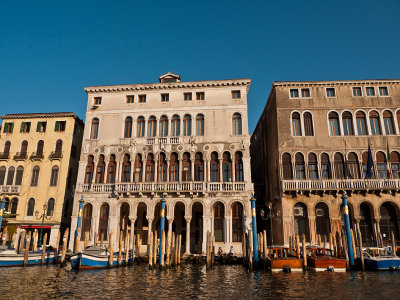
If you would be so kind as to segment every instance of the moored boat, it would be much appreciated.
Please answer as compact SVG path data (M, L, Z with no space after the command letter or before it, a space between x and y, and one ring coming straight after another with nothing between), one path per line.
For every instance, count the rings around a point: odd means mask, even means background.
M364 259L364 263L366 270L374 271L385 270L400 270L400 257L393 255L390 248L383 248L371 247L369 248L364 248L363 251Z
M24 266L24 259L25 253L17 253L14 248L9 248L2 246L0 249L0 267ZM36 265L41 264L42 258L42 251L41 250L37 251L31 251L29 252L27 265ZM54 250L47 250L45 255L44 264L54 263L55 252Z
M308 247L307 264L308 268L312 270L319 271L325 271L346 272L346 259L339 257L335 257L332 250L318 247Z
M267 267L273 272L278 272L285 271L283 272L302 271L303 269L303 260L297 257L297 253L294 249L285 247L276 247L268 249L267 263Z
M109 252L97 246L90 246L83 251L70 257L71 267L74 269L98 269L105 268L109 267ZM113 256L113 266L118 266L118 257L119 253L114 251ZM126 265L126 252L122 252L121 265ZM128 263L130 263L132 259L128 258Z

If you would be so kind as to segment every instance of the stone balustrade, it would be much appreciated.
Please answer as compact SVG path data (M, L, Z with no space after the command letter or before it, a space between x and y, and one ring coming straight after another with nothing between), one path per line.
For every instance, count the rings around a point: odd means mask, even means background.
M21 189L21 186L19 185L2 185L4 186L0 186L0 194L19 194Z

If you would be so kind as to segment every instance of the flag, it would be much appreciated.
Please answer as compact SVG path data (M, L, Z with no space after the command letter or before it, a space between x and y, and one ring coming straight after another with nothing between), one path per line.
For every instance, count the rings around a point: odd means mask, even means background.
M391 177L391 170L390 172L391 166L391 158L388 144L387 142L387 161L388 165L387 176L389 180Z
M368 179L372 179L373 173L372 174L373 162L372 153L371 151L370 144L368 144L368 153L367 164L365 178Z

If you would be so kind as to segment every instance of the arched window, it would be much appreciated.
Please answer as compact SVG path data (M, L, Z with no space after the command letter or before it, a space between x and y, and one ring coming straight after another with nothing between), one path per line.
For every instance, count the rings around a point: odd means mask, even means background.
M24 170L25 169L21 166L20 165L17 169L15 183L15 185L21 185L22 183L23 176Z
M224 217L225 213L224 210L224 206L221 202L217 202L214 206L214 232L215 242L224 242Z
M243 230L243 208L242 204L238 202L234 202L232 205L232 242L242 242Z
M21 155L25 155L27 154L28 142L25 140L24 140L21 145Z
M122 182L130 182L131 167L130 156L129 154L125 154L123 159L122 170Z
M43 155L44 143L44 141L43 140L39 140L37 144L36 155L40 156Z
M184 116L183 123L183 135L186 136L190 136L192 135L191 130L191 116L187 114Z
M11 214L16 214L17 212L18 204L18 200L17 198L13 198L11 202Z
M305 164L304 157L302 153L296 153L295 157L296 175L296 179L300 180L304 180L306 179L305 170Z
M368 156L368 152L366 151L362 153L362 165L364 178L368 179L374 179L375 177L374 170L372 169L371 175L373 175L369 178L368 178L367 173ZM372 168L374 167L374 164L373 163Z
M138 153L135 158L134 167L134 182L139 183L137 182L142 182L143 166L142 155Z
M381 135L381 130L379 116L378 112L374 111L371 111L369 114L370 124L371 130L371 134L374 135Z
M314 134L313 125L312 114L309 112L305 112L303 115L304 122L304 126L305 136L313 136Z
M6 167L2 166L1 168L0 166L0 185L4 185L5 178L6 172Z
M162 182L166 182L167 180L167 164L166 157L165 153L160 153L159 166L159 181Z
M199 136L204 136L204 115L202 114L198 114L196 117L196 135Z
M171 136L179 136L180 134L180 117L177 115L173 115L172 119L171 120Z
M294 209L294 228L295 234L297 234L300 236L305 235L306 241L309 241L309 227L308 214L307 207L304 203L300 203L300 202L295 204Z
M339 121L339 117L337 113L335 112L330 112L329 115L329 125L330 135L333 136L339 136L340 134Z
M194 176L195 176L194 180L197 181L203 181L204 179L204 165L203 156L201 152L197 152L195 156L195 160L194 164L195 172Z
M35 204L35 200L32 198L31 197L28 201L27 212L26 216L33 216L34 212Z
M324 153L322 153L321 156L321 171L322 179L331 179L332 177L331 171L331 167L330 160L328 154Z
M61 153L62 151L62 147L63 143L61 139L57 140L55 148L55 152L57 153Z
M57 186L58 178L59 169L58 166L53 166L51 171L50 186Z
M85 178L84 182L87 184L91 184L93 179L94 162L94 158L93 155L89 155L85 174Z
M400 110L397 110L396 115L397 120L398 124L399 127L400 125ZM400 133L400 128L398 128L398 129Z
M9 212L10 208L11 208L10 203L10 199L6 197L5 200L4 212Z
M4 145L4 150L3 154L5 155L9 155L11 144L11 142L10 141L6 141Z
M179 179L178 173L179 167L178 155L176 153L172 153L170 159L170 174L169 181L175 182L173 181L178 181Z
M292 130L293 136L301 136L302 134L301 128L300 115L298 112L293 112L292 115Z
M55 200L52 198L51 197L48 201L47 208L47 216L53 216L54 212L55 204Z
M124 134L124 138L131 138L132 136L133 120L130 116L125 119Z
M81 241L84 241L85 237L85 233L88 232L90 233L91 228L92 212L93 209L92 204L88 203L86 203L83 208L82 224L82 228Z
M150 116L149 120L148 121L148 129L147 136L150 137L156 137L157 121L155 116Z
M392 231L393 232L396 240L398 240L398 217L396 212L396 208L391 203L387 202L386 202L381 205L380 210L381 219L379 223L380 231L383 236L384 239L386 240L390 239L391 235Z
M357 154L353 152L350 152L348 155L348 164L347 162L348 168L347 167L348 171L349 178L353 179L357 179L361 178L360 171L359 163Z
M31 186L37 186L38 184L39 174L40 170L39 166L35 166L32 171Z
M182 181L191 181L191 162L190 153L186 152L183 154L182 167Z
M9 167L7 176L7 180L6 185L13 185L14 181L15 169L14 167Z
M353 124L352 114L350 112L346 111L342 113L343 135L348 136L354 135Z
M391 170L392 174L391 175L392 177L397 179L400 178L400 156L398 152L397 151L393 151L390 156L391 160ZM0 186L1 184L1 176L0 178Z
M292 163L291 159L291 155L288 153L283 153L282 158L282 164L283 174L283 178L287 180L292 180L293 178Z
M141 117L138 117L137 122L137 137L144 137L145 133L145 120L143 116L139 116Z
M371 214L371 210L369 206L366 202L362 202L360 206L360 217L359 226L360 228L363 245L364 246L373 246L374 238L373 239L374 233L372 219Z
M168 135L168 117L164 115L160 118L160 124L159 133L161 137L167 137Z
M239 113L234 113L233 116L233 135L242 135L242 121L241 114Z
M317 155L316 157L315 153L309 153L308 158L308 173L309 179L313 180L317 180L319 178L318 173L318 168Z
M147 155L146 166L146 182L153 182L154 180L154 170L155 166L153 153L152 155L151 153Z
M238 151L235 154L235 176L236 182L244 182L244 174L243 167L242 152Z
M342 154L338 152L336 152L334 156L334 166L335 178L340 179L346 178L345 177L345 173L346 175L345 168L344 158Z
M223 155L222 168L223 166L223 182L231 182L232 180L232 161L229 152L224 152Z
M109 238L107 237L108 231L108 226L109 210L109 206L107 203L103 203L100 208L99 225L99 229L98 231L100 236L102 236L104 240L107 240Z
M394 127L393 116L391 112L387 110L386 109L383 113L383 117L385 129L385 131L387 135L391 135L395 134L394 129Z
M326 237L329 236L330 232L330 225L329 210L328 206L324 203L320 202L316 204L315 208L316 220L315 218L316 226L316 233Z
M110 159L108 166L108 172L107 179L107 183L115 183L116 165L116 158L114 154L111 154Z
M389 178L388 177L388 173L386 156L384 152L380 151L379 150L376 154L376 160L377 166L378 178L385 179Z
M219 176L219 164L218 153L216 152L212 152L211 155L210 168L211 166L211 182L218 182L220 181Z
M98 137L99 124L99 120L98 118L94 118L92 121L91 126L90 139L97 139Z
M100 155L99 158L99 159L96 172L96 176L95 183L101 184L104 183L105 164L104 159L104 155Z
M357 125L358 135L366 135L368 134L367 127L366 117L364 112L360 111L359 110L356 114L356 119Z

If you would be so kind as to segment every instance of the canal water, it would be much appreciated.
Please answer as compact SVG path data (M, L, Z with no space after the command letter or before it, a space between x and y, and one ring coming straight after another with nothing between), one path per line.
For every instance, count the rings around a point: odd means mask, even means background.
M64 268L49 266L4 268L0 269L0 299L120 299L124 298L141 299L163 298L168 299L192 298L247 299L265 298L282 299L297 298L320 299L364 299L371 300L376 298L385 299L400 299L400 272L338 273L323 272L319 273L308 272L300 273L281 273L273 274L261 271L257 272L249 272L241 266L216 266L207 272L205 266L193 265L186 265L160 272L156 270L149 271L145 265L131 267L89 271L71 271L68 267Z

